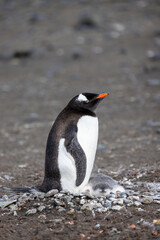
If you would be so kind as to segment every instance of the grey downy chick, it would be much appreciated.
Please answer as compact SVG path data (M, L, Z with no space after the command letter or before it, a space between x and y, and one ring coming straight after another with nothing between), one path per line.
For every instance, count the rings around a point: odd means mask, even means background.
M106 175L99 173L97 174L95 174L91 175L91 176L88 183L85 187L84 192L85 193L92 197L98 197L105 196L111 193L111 192L116 194L118 192L125 192L125 190L123 186L119 185L117 181L110 177Z

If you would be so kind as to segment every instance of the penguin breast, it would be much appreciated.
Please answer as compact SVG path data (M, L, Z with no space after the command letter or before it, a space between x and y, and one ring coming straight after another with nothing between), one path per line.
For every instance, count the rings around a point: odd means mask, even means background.
M79 120L77 124L78 129L77 136L78 141L82 148L86 156L86 161L87 159L86 166L86 175L84 180L82 184L84 186L87 184L90 177L92 171L95 158L96 151L97 147L98 137L98 119L99 118L86 115L87 116L82 116Z

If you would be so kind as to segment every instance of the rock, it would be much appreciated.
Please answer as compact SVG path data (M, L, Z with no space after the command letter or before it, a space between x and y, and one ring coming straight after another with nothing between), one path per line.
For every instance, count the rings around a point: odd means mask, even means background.
M141 208L136 209L140 212L145 211Z
M4 201L8 201L8 199L9 199L7 195L3 195L2 198Z
M17 211L14 211L13 214L13 216L18 216Z
M75 27L76 29L77 30L94 29L98 27L97 23L95 21L91 16L84 14L79 20Z
M121 232L116 229L118 228L113 227L110 232L113 236L114 235L118 233L119 233Z
M65 218L58 218L53 220L55 221L54 222L58 223L62 222Z
M75 206L73 202L69 202L67 203L68 207L74 208Z
M18 205L17 204L13 204L9 206L11 212L17 211L18 209Z
M112 202L108 200L108 202L107 200L104 204L104 207L111 207L112 206Z
M56 206L66 206L66 204L61 200L57 199L53 199L53 204Z
M47 207L43 206L39 206L37 210L40 212L41 212Z
M32 194L28 193L25 193L20 197L23 198L27 198Z
M160 201L158 200L154 200L154 203L160 204Z
M94 229L99 230L101 226L100 224L96 224L94 227Z
M69 195L70 196L64 196L63 200L67 201L65 202L70 202L72 200L73 196Z
M154 200L150 197L146 197L142 199L141 198L141 202L144 204L151 204L153 201Z
M139 200L139 196L133 196L132 199L135 200Z
M83 205L87 202L86 201L85 199L81 199L80 202L81 205Z
M60 199L66 195L63 193L57 193L55 197Z
M147 79L147 84L150 86L160 86L160 80L158 79L149 79L148 81Z
M37 213L37 209L35 208L31 208L33 209L29 209L26 213L26 215L32 215L36 213Z
M45 194L45 197L51 197L58 193L59 191L57 189L53 189L49 191Z
M3 177L7 180L10 181L14 178L13 177L5 174Z
M76 212L74 211L76 210L72 209L69 211L68 212L69 215L72 215Z
M82 51L81 50L77 48L78 49L73 49L72 54L71 55L74 60L80 59L83 55Z
M156 131L157 134L160 134L160 129L159 127Z
M152 50L148 50L147 52L147 56L150 60L155 61L160 60L160 53L158 52L156 52Z
M119 211L125 207L122 206L116 205L111 208L111 209L115 211Z
M124 199L122 198L118 198L120 199L117 199L116 203L119 205L123 206Z
M126 198L127 196L128 195L124 192L120 192L117 194L117 198Z
M0 201L0 208L4 208L7 207L13 203L17 201L18 200L13 200L9 201L11 200L7 201L2 201L4 200Z
M113 23L112 26L113 27L115 31L119 32L123 32L125 30L125 26L122 24L118 22L117 23Z
M33 55L33 50L18 50L13 53L13 58L23 59L32 57Z
M100 207L100 208L95 209L96 212L101 213L107 212L109 208Z
M45 193L42 193L38 195L39 200L40 199L44 199L45 197Z
M55 208L59 209L57 210L60 212L66 211L66 209L62 207L59 206Z
M42 214L38 216L39 219L44 220L47 218L45 214Z
M25 200L17 202L17 205L20 207L26 204L27 202L28 201ZM18 198L18 200L19 200L19 199Z
M135 200L134 205L138 207L141 205L141 202L137 201L136 202Z
M160 122L154 122L150 120L148 120L147 123L148 126L153 127L160 127Z
M80 208L83 210L92 210L100 207L101 209L102 205L101 203L96 203L98 202L94 200L92 201L91 201L87 203L86 203Z

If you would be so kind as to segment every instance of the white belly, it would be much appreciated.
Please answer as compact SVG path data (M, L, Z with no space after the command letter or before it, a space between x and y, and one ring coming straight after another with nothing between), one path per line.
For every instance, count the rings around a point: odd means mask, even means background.
M82 148L85 153L87 162L86 163L86 174L85 178L83 182L80 186L81 191L82 191L84 187L88 182L93 168L97 146L98 136L98 118L96 117L86 116L82 116L78 122L78 129L77 138Z
M76 184L76 169L75 162L72 156L67 152L65 147L64 144L65 139L64 138L60 140L59 149L58 164L61 176L61 185L63 190L66 190L72 193L81 193L83 190L85 185L87 184L91 174L93 167L97 147L98 135L98 121L97 117L85 116L84 116L79 119L77 126L78 127L77 138L77 139L83 150L86 156L86 175L81 185L77 187Z

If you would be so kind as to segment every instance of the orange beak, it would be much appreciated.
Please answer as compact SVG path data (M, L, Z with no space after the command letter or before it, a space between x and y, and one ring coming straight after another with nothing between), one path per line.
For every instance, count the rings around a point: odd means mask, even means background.
M108 93L103 93L101 94L96 97L97 99L102 98L104 98L108 95L110 94Z

